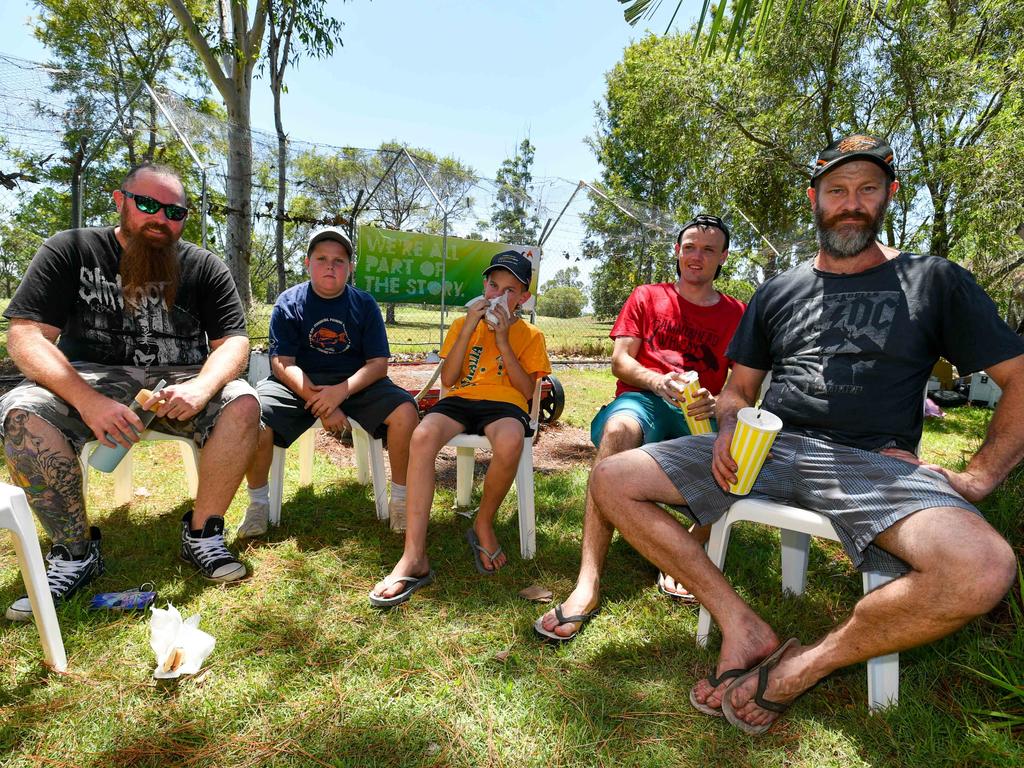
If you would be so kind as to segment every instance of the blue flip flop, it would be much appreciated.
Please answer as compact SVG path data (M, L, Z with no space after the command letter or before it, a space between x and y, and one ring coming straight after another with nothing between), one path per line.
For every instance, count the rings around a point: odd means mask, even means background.
M494 566L494 561L503 551L500 544L493 553L485 549L481 544L473 527L466 530L465 536L471 548L476 569L480 574L489 576L493 575L505 566L497 567ZM492 569L487 569L484 565L481 558L481 554L486 555L492 565Z
M371 590L368 595L370 604L374 607L381 608L390 608L407 602L415 591L432 583L435 577L435 572L431 570L425 575L420 577L408 576L388 577L383 581L386 587L401 582L407 585L403 591L390 597L384 597L377 595Z

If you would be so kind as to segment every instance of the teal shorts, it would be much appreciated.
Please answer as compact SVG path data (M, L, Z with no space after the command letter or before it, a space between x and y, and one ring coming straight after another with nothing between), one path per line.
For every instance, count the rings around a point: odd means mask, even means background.
M605 425L611 416L625 415L634 419L641 427L643 434L643 445L690 435L688 427L681 411L665 402L660 396L648 391L641 392L631 391L617 396L612 402L602 407L593 420L591 426L591 438L595 447L599 446ZM717 432L717 422L712 418L712 426Z

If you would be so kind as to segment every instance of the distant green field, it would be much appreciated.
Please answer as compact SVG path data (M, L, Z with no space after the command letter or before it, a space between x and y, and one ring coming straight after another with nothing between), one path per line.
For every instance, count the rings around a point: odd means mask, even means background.
M549 354L553 358L606 357L611 354L612 342L608 335L613 322L597 320L591 316L570 319L537 317L537 325L544 332ZM395 309L395 323L386 327L392 354L426 353L440 348L441 332L439 328L440 310L436 307L424 308L399 304ZM255 346L266 346L271 305L259 304L252 307L248 315L250 336ZM463 311L459 308L449 313L446 328Z

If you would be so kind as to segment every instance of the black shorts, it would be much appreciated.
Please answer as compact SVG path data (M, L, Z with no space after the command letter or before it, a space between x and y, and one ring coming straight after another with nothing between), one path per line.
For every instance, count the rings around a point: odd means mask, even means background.
M465 432L469 434L484 435L484 429L490 424L503 418L514 418L523 425L527 437L533 434L530 424L529 415L519 407L510 403L487 400L472 400L453 396L443 398L427 411L428 414L437 413L448 417L462 424Z
M305 402L280 381L272 377L258 382L256 389L260 399L263 423L273 430L275 446L287 447L302 435L317 419L305 407ZM415 406L414 398L407 392L393 383L389 378L385 377L349 397L342 403L341 410L348 417L353 417L372 437L381 438L385 436L387 428L384 422L397 407L407 402Z

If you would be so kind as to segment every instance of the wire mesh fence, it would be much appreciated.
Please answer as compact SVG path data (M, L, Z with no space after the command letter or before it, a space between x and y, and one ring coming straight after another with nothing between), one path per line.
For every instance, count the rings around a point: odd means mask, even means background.
M633 287L643 283L675 280L674 238L680 222L695 213L662 210L639 201L609 195L598 183L536 177L518 188L426 149L389 142L375 148L332 146L250 129L245 135L248 142L251 234L246 260L251 297L251 335L257 343L265 339L270 306L281 287L302 282L306 240L311 229L329 223L355 229L361 224L469 239L508 242L506 211L518 210L517 235L525 245L541 245L536 322L545 333L552 359L604 357L611 353L610 324ZM0 290L10 295L33 253L47 236L71 225L75 183L80 184L79 204L85 226L117 223L110 195L132 160L153 159L173 165L182 173L196 215L191 216L184 235L227 257L229 215L239 211L239 201L228 199L231 125L219 110L203 99L163 89L138 88L134 101L83 104L55 87L56 69L0 55L0 208ZM724 290L745 295L764 274L795 258L808 245L804 234L786 239L748 231L749 248L733 247ZM394 354L414 357L437 349L457 307L442 315L440 306L384 304L383 309ZM725 214L742 227L739 212Z

